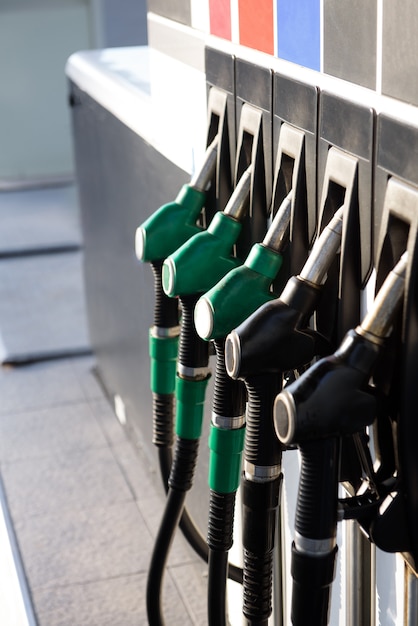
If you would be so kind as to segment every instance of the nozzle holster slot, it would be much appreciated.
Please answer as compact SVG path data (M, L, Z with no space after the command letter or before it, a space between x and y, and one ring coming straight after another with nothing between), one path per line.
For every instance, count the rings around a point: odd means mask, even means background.
M216 170L213 182L208 193L208 198L205 209L205 227L209 224L216 212L224 209L233 189L233 171L235 160L236 135L235 128L235 98L234 94L235 76L235 61L232 55L210 48L205 48L205 66L207 85L207 145L209 145L218 134L219 145Z
M252 174L249 210L243 224L242 232L237 243L237 257L246 258L253 244L262 240L267 228L267 220L270 206L272 189L272 169L271 112L272 90L272 71L236 58L236 91L237 145L235 169L235 184L239 180L245 170L252 164Z
M285 256L284 262L289 271L281 274L288 276L298 274L304 263L308 254L309 246L314 236L316 227L317 141L318 90L316 86L305 84L277 73L274 75L273 92L273 146L277 146L272 199L272 213L274 217L278 207L292 188L293 196L289 238L290 242L289 251Z
M321 91L320 98L318 145L318 173L319 179L324 178L325 170L327 166L329 149L333 146L358 160L356 188L352 191L357 195L359 230L358 236L360 244L355 252L361 251L360 277L361 287L365 284L370 274L372 262L373 189L374 136L375 120L375 111L367 104L349 101L326 91ZM322 217L320 209L319 217L321 222ZM356 242L347 242L350 246ZM320 193L320 185L317 192Z
M317 329L331 340L334 348L338 345L346 331L358 324L360 313L360 289L361 285L359 261L360 235L358 192L358 159L332 146L329 151L324 177L319 220L319 234L329 222L333 215L339 208L343 206L343 228L340 254L336 257L328 272L328 278L323 288L323 294L316 315L316 321Z
M418 145L418 128L408 129L408 140L401 144L395 137L405 138L406 126L384 117L379 120L376 179L384 189L384 194L380 191L376 198L376 212L381 218L377 253L376 290L380 287L389 268L396 263L406 249L408 258L403 306L394 324L388 347L374 376L375 385L385 394L385 403L375 423L375 447L380 458L382 479L388 479L391 473L397 478L397 486L386 499L371 525L371 537L379 547L390 552L402 552L411 567L418 572L418 463L416 449L418 438L418 422L416 418L416 408L418 400L416 373L418 366L418 293L416 284L418 279L418 177L416 171L416 157L412 149ZM394 138L393 155L388 156L388 142Z
M329 220L342 198L341 187L345 190L343 202L344 206L343 232L340 258L331 269L317 316L318 329L329 337L336 347L347 331L358 323L360 314L360 290L365 284L370 274L372 261L372 170L374 150L374 110L367 105L348 101L334 94L323 91L320 95L318 143L318 176L323 182L319 205L318 225L319 233Z

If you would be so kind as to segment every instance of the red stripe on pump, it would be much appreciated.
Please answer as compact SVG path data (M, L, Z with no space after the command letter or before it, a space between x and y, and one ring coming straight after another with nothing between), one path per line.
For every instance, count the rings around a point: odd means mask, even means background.
M225 39L231 40L231 17L230 0L210 0L209 4L210 18L210 33Z
M240 44L265 52L269 54L274 54L273 0L239 0L239 22Z

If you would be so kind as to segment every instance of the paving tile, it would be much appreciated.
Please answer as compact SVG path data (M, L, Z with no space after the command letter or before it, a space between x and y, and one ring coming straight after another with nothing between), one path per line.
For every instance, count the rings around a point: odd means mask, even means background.
M150 464L144 454L139 450L135 450L133 442L128 441L125 436L125 441L113 446L113 452L124 474L134 493L137 500L146 504L149 497L160 496L161 500L165 499L163 485L159 475Z
M186 565L182 566L171 567L169 570L176 586L178 595L183 601L194 623L199 624L205 624L207 621L207 568L203 565Z
M81 350L88 350L90 343L86 323L86 309L82 275L82 252L77 252L21 257L5 260L0 263L0 283L2 287L2 297L0 301L0 326L2 343L1 358L2 362L23 362L53 356L71 354Z
M81 241L79 211L75 185L53 188L0 193L0 254L15 253L31 250L40 250L53 247L81 245Z
M18 520L38 515L48 515L60 510L62 514L88 507L111 505L133 500L133 496L113 456L108 448L90 448L69 454L61 455L57 454L44 457L2 464L2 474L13 519Z
M166 621L167 626L182 626L184 620L184 624L192 624L195 626L200 626L207 623L207 619L196 621L183 602L181 597L178 592L178 588L175 584L174 577L177 573L167 570L164 578L163 587L163 615ZM197 574L193 570L192 575ZM187 588L185 590L187 594Z
M141 447L139 442L136 452L131 443L131 452L126 450L120 461L124 468L127 478L132 486L139 502L143 501L147 506L147 494L151 494L155 493L159 494L163 493L162 481L159 474L157 455L157 450L153 447L155 458L148 460L148 455L146 446ZM199 524L206 534L206 529L209 495L209 490L207 486L207 481L203 478L208 475L208 459L207 448L205 444L207 437L205 432L202 439L196 470L196 475L198 479L193 487L187 494L187 506L191 509ZM139 458L144 471L138 475L137 465ZM206 423L203 428L206 432L207 425ZM145 474L148 474L148 479L149 485Z
M83 450L89 447L107 447L107 441L95 418L92 410L87 403L77 403L58 406L51 408L17 414L0 415L0 462L8 462L22 459L26 460L53 454L59 455L68 452L74 452Z
M0 367L0 415L48 407L85 400L85 395L79 380L73 370L69 360L36 363L22 367Z
M138 507L154 539L156 537L163 513L165 504L165 494L161 479L158 473L153 471L145 455L140 450L136 451L131 442L113 447L114 454L121 466L124 474L135 495ZM168 564L175 565L186 563L202 564L201 559L195 553L183 536L180 529L178 529L171 547ZM200 527L201 532L206 538L206 527Z
M165 500L159 495L151 494L138 501L138 507L145 520L145 522L154 541L157 535L160 525L164 510ZM171 546L167 562L167 567L185 564L194 564L201 563L200 557L198 557L184 538L179 528L178 528L175 534L173 542ZM205 536L205 531L202 532Z
M89 401L89 405L94 416L106 439L110 445L127 444L128 438L124 428L116 416L114 411L108 399L102 398L103 399L91 400ZM132 443L128 445L132 447Z
M145 573L148 569L152 543L150 534L135 504L130 502L119 502L111 505L78 510L67 509L63 514L59 510L47 516L23 517L14 524L29 583L32 588L83 583L140 573Z
M146 612L146 574L102 580L84 584L50 588L38 588L34 590L34 598L40 626L139 626L144 625L148 622ZM165 579L163 598L163 610L168 626L191 626L193 623L188 616L184 605L179 598L177 589L169 574Z
M79 382L82 389L87 400L102 399L104 398L104 391L95 373L96 367L96 360L94 356L90 355L84 357L74 358L69 361L69 364Z

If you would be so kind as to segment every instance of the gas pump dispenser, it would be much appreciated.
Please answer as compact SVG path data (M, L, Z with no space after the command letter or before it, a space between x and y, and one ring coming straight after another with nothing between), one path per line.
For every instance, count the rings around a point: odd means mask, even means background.
M167 499L148 567L146 609L149 626L165 626L162 603L164 577L175 532L180 528L193 550L207 563L207 626L228 626L228 619L252 626L287 626L289 611L293 626L324 626L344 622L344 626L376 626L383 614L382 590L399 572L383 575L379 563L396 559L405 573L405 597L396 589L385 605L404 626L418 626L418 383L418 123L418 88L407 72L413 65L413 34L405 27L418 21L417 3L408 2L409 25L382 1L365 3L361 33L346 2L205 2L154 3L147 15L151 42L124 67L117 54L96 54L92 64L83 55L73 68L73 77L87 74L70 94L93 100L94 116L84 107L75 117L81 141L83 195L92 206L83 222L87 252L92 241L91 268L85 274L95 303L90 328L102 381L124 410L117 413L129 436L151 430L143 395L143 335L138 320L150 303L136 288L148 278L134 264L124 238L136 216L146 214L146 207L194 167L196 148L206 148L202 164L174 200L158 209L135 230L135 257L153 268L155 306L148 336L152 401L152 438ZM187 510L186 499L206 505L205 476L195 476L213 356L215 360L209 442L209 512L206 538ZM230 563L237 513L242 526L240 565ZM242 608L228 603L228 578L242 586ZM181 587L178 613L195 611ZM124 202L125 224L117 237L121 214L113 205ZM341 579L340 607L331 591ZM294 528L287 526L296 499ZM291 611L287 603L289 580L292 588ZM99 170L91 183L91 162ZM204 518L203 505L195 515Z
M357 573L364 586L354 596L347 623L374 618L373 601L367 600L373 578L367 553L371 541L384 550L405 553L412 591L417 569L415 486L416 463L411 462L410 442L416 432L410 408L414 401L410 372L417 358L410 346L418 335L411 275L415 277L418 203L415 186L388 176L386 205L376 218L383 223L376 260L378 289L373 305L360 324L360 294L369 277L372 259L371 173L374 111L321 92L317 141L319 169L323 182L315 242L308 256L313 234L313 216L307 205L306 134L280 117L276 121L280 135L271 205L268 210L264 134L268 125L262 111L242 99L235 165L235 187L223 210L215 211L206 231L203 225L212 213L201 214L210 190L211 206L218 203L213 189L221 142L214 130L224 114L213 113L209 126L210 144L202 167L172 204L163 206L136 231L137 258L151 263L155 277L155 318L150 334L151 378L154 418L154 442L159 449L161 471L169 495L152 556L147 585L147 609L150 626L162 626L161 594L165 565L176 528L180 524L198 553L208 561L208 625L227 626L226 578L243 583L243 612L249 626L267 626L272 610L273 552L281 540L282 451L298 447L301 459L291 570L293 582L291 618L294 625L326 626L337 553L336 529L338 520L356 520L352 533L361 537L346 572ZM207 545L185 510L186 495L192 486L201 433L209 366L209 341L217 352L210 438L210 503ZM244 568L227 563L233 535L235 496L240 483L242 488ZM279 589L274 623L285 624L283 571L277 571L273 582ZM340 109L357 123L355 134L335 131L335 111ZM172 458L174 395L176 402L176 448ZM212 105L222 108L225 97L214 92ZM243 265L240 257L251 242L252 246ZM347 496L338 498L339 485L343 485ZM177 303L181 302L181 325ZM253 241L263 232L260 243Z

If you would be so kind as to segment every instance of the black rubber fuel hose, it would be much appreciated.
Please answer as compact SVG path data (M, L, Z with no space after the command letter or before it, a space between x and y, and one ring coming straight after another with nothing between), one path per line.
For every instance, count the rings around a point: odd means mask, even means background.
M292 561L291 568L293 583L291 617L293 626L326 626L329 620L330 598L332 584L335 574L335 564L337 551L336 540L339 467L338 467L340 440L335 438L309 442L300 445L301 461L301 468L295 518L295 538L292 548Z
M226 613L226 584L228 576L237 582L242 582L242 570L233 566L228 567L228 553L233 543L233 533L236 489L235 484L232 490L222 491L211 488L209 501L208 532L209 563L208 574L208 614L209 626L226 626L227 622ZM212 429L222 428L224 436L229 434L225 431L243 428L246 396L244 383L230 378L226 371L225 364L224 339L215 340L216 356L216 366L212 405ZM229 458L225 457L224 462L224 472L229 474Z

